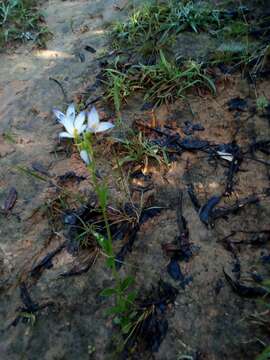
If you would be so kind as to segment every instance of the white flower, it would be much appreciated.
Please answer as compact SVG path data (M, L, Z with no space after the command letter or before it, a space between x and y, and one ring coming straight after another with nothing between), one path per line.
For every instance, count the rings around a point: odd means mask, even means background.
M91 162L90 156L89 156L88 152L84 149L80 151L80 155L81 159L85 162L86 165L89 165Z
M114 126L112 123L108 122L100 122L98 113L95 107L94 106L88 114L88 122L87 131L91 132L92 133L97 133L101 132L106 131L113 128Z
M67 132L61 132L59 135L60 138L73 138L77 135L79 135L86 129L86 125L84 124L85 120L85 113L81 112L76 116L74 104L70 104L67 110L66 115L59 111L60 110L54 109L53 111L55 115L61 124L65 127L66 131Z

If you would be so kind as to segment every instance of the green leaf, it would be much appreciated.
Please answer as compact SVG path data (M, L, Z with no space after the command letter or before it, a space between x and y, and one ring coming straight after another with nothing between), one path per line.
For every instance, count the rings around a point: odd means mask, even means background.
M137 317L138 313L137 311L133 311L128 315L129 317L129 319L133 319Z
M134 278L130 276L126 277L121 283L121 291L125 291L127 289L132 285L134 284Z
M129 323L122 327L122 330L123 334L128 334L133 326L133 323L129 322Z
M123 313L125 309L124 310L123 306L121 306L117 305L119 306L114 306L106 310L106 315L121 314Z
M47 182L49 180L44 177L36 173L36 172L22 166L17 166L17 169L22 172L23 172L28 175L34 177L39 180Z
M107 204L108 190L107 186L104 184L100 186L99 186L97 190L97 193L101 208L103 209L105 208Z
M130 155L128 155L121 159L120 160L119 162L120 166L124 165L126 163L131 162L135 160L134 156Z
M137 296L137 292L135 291L131 292L127 295L127 301L131 303L133 303Z
M107 288L103 290L102 290L100 294L100 295L105 297L109 297L116 294L117 292L117 290L113 288Z
M109 268L113 268L115 261L115 259L111 257L106 260L106 264Z
M270 346L267 346L265 350L258 356L257 355L256 360L266 360L270 359Z
M117 316L115 318L114 316L113 323L113 324L118 325L122 324L121 323L121 318Z
M97 232L93 231L93 234L96 240L99 245L106 253L107 255L109 248L108 240L102 235Z

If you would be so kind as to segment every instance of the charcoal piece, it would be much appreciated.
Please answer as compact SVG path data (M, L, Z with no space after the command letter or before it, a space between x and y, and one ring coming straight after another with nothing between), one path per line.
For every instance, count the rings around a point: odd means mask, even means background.
M167 266L167 270L169 274L173 279L177 281L178 280L182 281L184 280L184 276L182 272L179 264L177 260L172 258Z
M30 312L34 312L38 310L38 304L33 302L27 288L25 283L23 281L20 286L20 297L22 302L24 306L25 307L20 310L23 311Z
M202 206L199 212L199 216L201 221L208 226L209 225L213 226L212 221L213 211L214 209L217 205L220 202L221 198L220 196L212 196L207 202L207 203Z
M265 154L268 155L270 155L270 140L260 140L262 141L253 142L250 146L250 152L254 153L256 151L260 151Z
M180 281L180 285L183 290L184 290L186 286L190 284L193 280L193 276L189 275L191 276L185 276L183 280Z
M128 241L128 242L123 245L120 250L116 255L115 260L115 265L117 270L119 270L122 266L126 255L132 251L132 248L137 235L137 233L139 230L140 227L137 223L131 230L129 234Z
M265 279L264 276L263 276L260 274L254 271L252 272L250 272L250 274L253 280L258 283L262 283Z
M251 196L241 199L240 199L234 204L230 206L223 207L217 208L212 211L211 217L214 221L215 220L219 218L223 218L229 215L230 214L234 214L238 212L240 210L247 205L251 204L255 204L259 202L260 200L260 198L256 195L251 195Z
M96 51L92 46L88 45L87 44L84 48L85 50L93 54L97 52Z
M111 226L111 229L113 241L120 241L125 238L125 237L129 230L130 226L131 225L127 222L124 222L118 225L114 228L114 226Z
M229 168L226 181L225 192L226 195L230 195L232 193L234 184L234 178L235 174L239 171L241 163L242 163L243 159L243 155L240 148L239 147L235 142L230 143L232 144L228 144L227 148L230 152L228 153L232 155L232 159L230 162Z
M229 111L242 111L240 112L246 111L247 107L247 101L238 97L234 98L229 101L228 100L228 105Z
M148 208L145 208L141 213L140 219L139 222L140 225L144 224L145 222L154 217L160 214L163 208L157 207L152 207Z
M143 111L152 110L155 106L153 103L149 102L145 102L142 106L140 110Z
M223 270L225 278L232 288L233 291L237 294L242 297L261 297L267 295L268 293L266 289L262 287L253 287L244 285L237 280L233 280L225 271L223 268Z
M49 176L48 168L46 167L41 163L36 161L31 164L32 169L44 175Z
M164 317L160 317L155 313L153 313L143 322L141 332L146 349L154 353L158 352L159 348L167 333L168 329L168 321Z
M204 131L205 129L200 123L192 124L191 122L187 121L186 120L185 125L183 128L183 133L184 131L185 135L191 135L196 131Z
M191 245L189 241L189 233L187 225L187 222L183 215L182 203L183 201L183 195L182 190L179 195L179 204L177 207L177 221L179 233L179 235L177 239L178 241L181 256L181 260L185 259L187 262L191 258L193 254L192 252Z
M222 279L218 279L215 285L214 290L216 295L218 295L223 287L224 287L224 283Z
M263 264L270 264L270 255L263 255L260 257L260 261L261 260Z
M179 146L185 150L191 150L189 151L196 150L200 150L205 149L209 146L209 142L205 140L194 139L190 139L186 138L184 140L178 141Z
M3 210L6 215L14 206L16 202L18 194L16 189L13 187L11 187L6 198L4 202L4 205Z
M71 180L74 181L74 180L79 183L80 182L86 179L86 177L84 176L79 176L73 171L69 171L64 174L57 177L61 183L64 183Z
M33 277L39 274L40 274L41 271L45 269L51 269L49 268L53 267L52 260L57 254L63 250L66 245L65 241L64 243L60 245L54 250L48 253L39 263L32 267L31 272L30 270L30 275Z
M267 231L255 232L251 233L251 235L248 241L251 245L256 246L260 246L265 244L270 241L270 231L269 231L265 230Z
M63 217L63 223L66 225L76 225L77 221L78 223L78 218L75 213L69 212L71 213L68 213L66 212Z
M188 184L187 188L188 194L194 207L197 212L199 212L199 211L201 207L201 205L199 201L195 192L195 189L193 184Z

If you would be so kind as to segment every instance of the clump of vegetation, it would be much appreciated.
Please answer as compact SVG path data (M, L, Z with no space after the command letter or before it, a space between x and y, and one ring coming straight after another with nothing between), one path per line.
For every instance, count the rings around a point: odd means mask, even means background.
M105 82L106 88L106 95L107 99L113 102L116 110L119 111L122 103L126 101L128 96L135 91L141 90L144 94L144 100L151 102L156 105L164 103L170 103L174 101L178 98L184 96L186 92L196 86L206 88L214 94L216 90L214 82L208 74L204 66L196 61L187 61L179 65L165 57L164 53L160 50L160 59L156 64L150 65L146 65L140 64L132 66L126 70L122 71L117 68L119 64L117 62L113 64L114 68L110 68L106 69L106 78Z
M221 64L219 63L228 64L232 64L232 63L241 61L242 62L246 63L251 55L251 49L244 43L240 41L239 42L235 41L230 41L228 42L222 42L216 51L212 58L212 64Z
M121 104L127 100L132 91L132 81L129 76L129 75L122 72L117 69L117 65L118 59L114 64L114 68L110 68L106 69L106 73L105 75L106 79L105 84L106 82L106 98L111 102L113 102L116 112L120 112Z
M123 157L118 161L121 166L127 163L135 163L144 165L148 165L148 160L151 159L155 160L159 164L163 163L168 164L168 160L167 155L165 150L154 144L145 138L141 132L140 132L134 136L130 139L120 140L119 138L118 141L122 144L123 150Z
M256 107L258 111L263 112L264 112L269 105L269 102L265 96L261 96L257 98L256 103Z
M154 102L158 105L162 103L172 102L178 98L183 96L186 91L196 86L199 87L204 87L215 93L215 87L214 83L201 64L194 61L188 61L183 63L182 66L178 66L174 63L165 58L164 54L160 51L160 60L157 64L149 66L141 66L141 76L140 81L141 85L148 89L145 96L145 100L148 101Z
M134 91L141 90L144 94L144 100L158 105L175 101L177 98L185 96L186 92L195 86L205 88L215 93L214 81L209 75L207 68L222 64L229 64L235 66L243 65L249 69L252 74L260 68L265 57L267 45L252 36L252 19L249 15L249 11L246 7L240 6L233 10L220 7L215 7L204 2L182 1L171 0L166 2L160 1L155 1L148 3L133 11L126 22L119 22L115 24L110 34L111 43L116 55L115 59L105 68L105 92L107 99L113 103L117 113L119 113L121 106ZM207 59L201 60L194 58L177 57L173 47L177 46L179 34L184 31L193 33L206 32L217 45L217 50L210 53Z
M112 33L113 47L117 49L129 48L135 50L143 55L158 53L160 49L171 49L172 43L175 39L175 36L182 31L187 30L191 30L195 32L204 31L210 29L218 29L220 25L219 16L219 12L208 5L204 4L197 5L193 1L183 2L172 0L162 3L147 4L132 13L127 23L118 23L115 25Z
M3 46L7 43L11 41L19 41L21 42L31 40L35 42L39 46L44 46L44 42L46 37L49 33L47 29L44 25L42 16L37 9L37 4L36 0L3 0L0 4L0 46Z

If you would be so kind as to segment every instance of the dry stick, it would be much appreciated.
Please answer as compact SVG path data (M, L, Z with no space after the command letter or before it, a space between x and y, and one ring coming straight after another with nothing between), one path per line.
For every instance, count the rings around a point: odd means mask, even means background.
M103 94L99 96L98 96L92 100L86 103L82 109L82 110L86 110L88 107L89 106L97 102L103 98L104 94Z
M49 77L49 80L54 81L60 88L63 94L64 99L65 103L68 103L68 100L67 95L64 89L62 84L61 84L59 80L55 79L56 78Z
M245 159L247 159L255 161L261 163L265 165L270 166L270 162L264 160L251 157L244 156Z
M218 219L218 218L226 216L236 211L245 206L245 205L258 203L261 199L260 198L258 195L253 195L246 198L242 199L241 199L235 204L234 205L221 208L216 208L214 212L213 210L212 216L212 219Z

